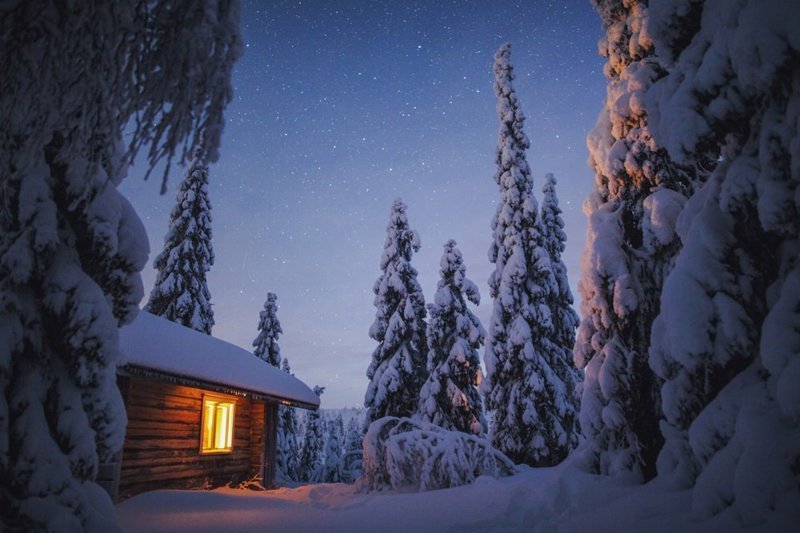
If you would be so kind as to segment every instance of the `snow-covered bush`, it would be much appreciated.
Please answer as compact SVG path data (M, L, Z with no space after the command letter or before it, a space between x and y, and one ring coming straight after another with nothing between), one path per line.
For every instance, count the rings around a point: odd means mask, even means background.
M369 427L364 442L364 474L357 482L358 489L364 491L374 490L399 489L424 491L452 487L471 483L479 476L503 477L514 474L518 469L512 461L501 452L493 448L487 439L456 431L448 431L431 424L406 418L386 417L373 422Z

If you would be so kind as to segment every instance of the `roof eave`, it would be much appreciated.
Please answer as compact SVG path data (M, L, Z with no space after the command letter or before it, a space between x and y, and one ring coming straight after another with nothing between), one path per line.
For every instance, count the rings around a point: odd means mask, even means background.
M117 373L126 376L135 376L158 381L165 381L182 385L228 394L276 402L282 405L312 410L317 410L320 406L309 403L265 393L200 379L133 364L127 364L117 368Z

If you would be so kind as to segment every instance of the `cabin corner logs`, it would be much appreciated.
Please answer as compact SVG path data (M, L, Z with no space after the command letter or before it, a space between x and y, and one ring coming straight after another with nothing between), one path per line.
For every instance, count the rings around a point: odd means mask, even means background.
M108 490L114 500L120 501L145 491L161 489L191 489L222 486L227 484L236 485L257 475L267 489L274 487L277 414L278 402L209 384L200 388L197 383L187 383L178 376L173 376L127 367L117 378L127 411L128 423L121 461L101 466L97 481ZM202 453L200 447L203 396L207 394L228 397L235 401L232 451L225 453Z

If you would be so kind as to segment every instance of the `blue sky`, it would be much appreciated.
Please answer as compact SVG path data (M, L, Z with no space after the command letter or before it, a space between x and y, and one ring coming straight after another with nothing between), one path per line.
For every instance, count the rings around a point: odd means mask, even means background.
M367 383L365 374L375 342L366 334L374 316L372 287L378 273L390 203L399 196L408 204L409 224L421 234L422 250L412 259L427 299L434 295L442 246L451 237L463 252L468 276L479 285L483 299L477 315L487 324L491 305L486 281L492 268L487 257L498 190L492 178L498 125L492 88L492 55L503 42L511 42L517 93L527 120L524 128L532 143L527 156L539 191L546 173L555 173L568 236L565 258L575 296L586 223L581 207L593 184L585 141L606 96L597 42L601 36L600 21L588 2L532 1L502 5L491 1L417 2L328 1L242 2L244 53L233 73L234 99L228 107L219 160L209 170L216 261L208 278L216 320L213 335L248 349L257 333L258 315L268 291L277 292L283 331L281 346L296 375L310 385L324 385L323 408L361 405ZM153 281L152 258L160 251L182 169L173 170L167 195L159 195L159 179L143 180L141 169L134 168L121 187L143 219L151 245L151 261L143 274L147 300Z

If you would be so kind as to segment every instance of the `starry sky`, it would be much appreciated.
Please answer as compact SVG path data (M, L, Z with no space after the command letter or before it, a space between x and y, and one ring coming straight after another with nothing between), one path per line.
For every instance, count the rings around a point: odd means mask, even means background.
M587 1L530 1L505 4L488 0L422 1L321 0L262 2L243 0L241 18L245 53L233 71L234 98L228 108L219 161L209 168L215 262L208 276L216 323L212 334L249 350L257 332L258 316L269 290L278 294L282 354L289 359L293 372L309 385L324 385L323 408L361 405L367 385L366 372L375 343L367 333L374 316L372 287L377 278L391 201L400 196L408 205L409 223L419 233L423 248L412 260L427 300L435 293L442 247L449 237L456 240L464 256L468 277L478 284L483 298L477 314L487 325L491 309L487 280L492 269L487 255L491 238L490 224L499 195L493 176L498 123L492 86L492 55L503 42L511 42L517 94L527 119L524 128L532 143L527 155L539 192L546 172L555 173L568 236L565 259L576 300L579 265L586 224L581 207L593 184L584 141L602 106L606 88L596 44L601 36L600 20ZM182 168L172 171L167 195L159 195L160 179L143 180L143 168L135 166L121 186L144 222L150 240L151 262L143 273L146 301L155 277L151 261L161 249Z

